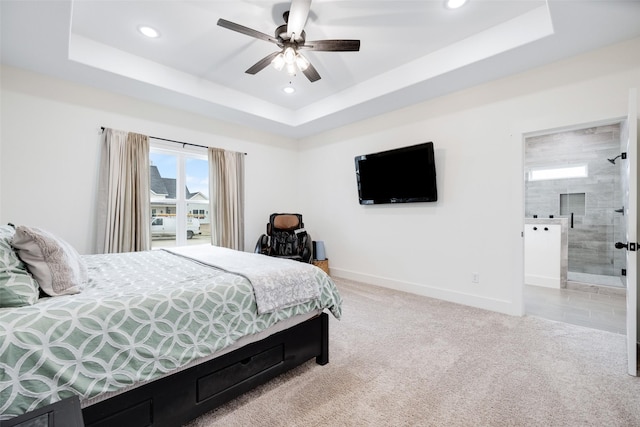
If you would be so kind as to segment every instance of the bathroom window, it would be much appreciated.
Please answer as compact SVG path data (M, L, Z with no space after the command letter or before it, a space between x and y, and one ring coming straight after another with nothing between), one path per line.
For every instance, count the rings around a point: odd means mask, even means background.
M552 180L556 179L579 178L589 177L588 176L587 164L575 165L557 168L538 168L529 170L529 181Z
M585 216L585 193L568 193L566 194L560 194L560 216L568 216L572 214Z

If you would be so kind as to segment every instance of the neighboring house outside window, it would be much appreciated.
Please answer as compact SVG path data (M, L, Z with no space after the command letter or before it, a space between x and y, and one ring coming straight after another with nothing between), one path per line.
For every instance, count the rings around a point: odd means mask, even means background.
M151 189L150 200L152 216L151 225L152 248L156 248L207 243L211 242L211 227L208 207L209 203L208 166L207 153L192 152L181 147L176 148L152 143L150 151L150 185Z

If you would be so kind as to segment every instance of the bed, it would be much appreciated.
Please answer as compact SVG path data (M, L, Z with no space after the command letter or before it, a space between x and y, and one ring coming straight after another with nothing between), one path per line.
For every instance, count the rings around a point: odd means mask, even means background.
M294 367L314 358L320 365L328 363L328 312L339 319L341 315L341 298L329 275L313 265L205 245L121 254L72 256L78 265L69 268L81 282L55 296L39 295L35 301L15 307L4 307L10 300L5 293L0 315L0 420L11 418L72 396L79 396L85 424L89 426L176 426L196 417ZM11 246L21 262L24 258L28 273L35 272L22 250ZM11 230L3 226L0 232L6 243ZM6 266L6 253L4 272L18 269ZM17 231L11 243L18 241Z

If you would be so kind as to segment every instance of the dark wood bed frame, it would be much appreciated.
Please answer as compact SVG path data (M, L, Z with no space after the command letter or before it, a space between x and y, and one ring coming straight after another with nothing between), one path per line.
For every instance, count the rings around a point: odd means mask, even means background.
M82 412L86 427L102 427L179 426L201 415L291 369L315 357L318 364L323 365L328 364L328 340L329 320L326 312L320 315L254 343L249 344L222 356L152 382L84 408Z

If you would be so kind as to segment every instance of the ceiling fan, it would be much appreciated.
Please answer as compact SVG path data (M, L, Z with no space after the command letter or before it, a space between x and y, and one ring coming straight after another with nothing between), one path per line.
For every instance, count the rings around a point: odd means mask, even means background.
M310 11L311 0L292 0L290 10L283 14L285 24L277 27L273 36L258 31L223 19L218 20L217 25L255 38L276 44L281 49L268 55L245 71L249 74L255 74L271 64L277 69L281 70L286 67L286 71L292 76L299 70L312 82L319 80L320 75L310 62L299 52L300 50L323 51L359 51L360 45L360 40L330 40L306 41L304 28Z

